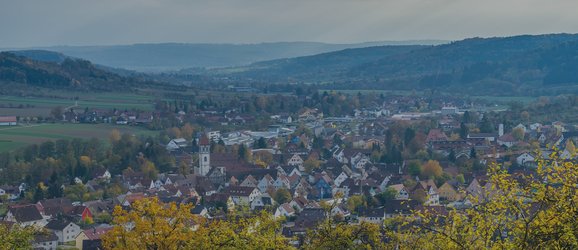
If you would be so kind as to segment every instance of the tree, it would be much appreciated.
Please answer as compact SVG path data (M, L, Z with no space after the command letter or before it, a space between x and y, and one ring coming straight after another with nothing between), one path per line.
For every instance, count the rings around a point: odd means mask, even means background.
M407 127L404 133L404 145L406 145L407 146L414 138L416 134L414 129Z
M321 163L320 161L311 157L308 158L308 159L303 162L303 166L306 172L310 173L314 170L320 167Z
M281 188L274 193L274 199L277 203L282 204L287 202L291 200L291 198L292 198L290 193L287 189L283 188Z
M578 195L576 185L578 181L578 164L559 158L560 152L553 152L548 159L537 159L538 166L533 176L518 176L514 178L502 166L492 165L488 171L490 186L477 195L469 195L468 200L472 201L472 205L462 210L449 210L447 215L439 214L426 208L416 211L413 216L401 217L387 221L385 235L389 240L390 247L399 246L400 249L528 249L578 249L578 215L577 211Z
M17 224L9 227L9 224L0 224L0 249L30 249L32 248L31 244L35 231L33 227L21 227Z
M113 145L119 141L120 141L121 137L121 134L119 130L118 129L114 129L110 131L109 140L112 145Z
M154 163L148 160L147 161L145 158L140 167L141 172L146 176L151 179L154 180L157 178L158 172L158 171Z
M529 122L530 116L529 112L527 111L522 111L520 114L520 118L525 122Z
M240 144L238 150L238 155L239 159L241 159L245 161L250 161L251 159L251 152L244 144Z
M452 162L455 162L456 160L456 155L454 150L452 149L451 149L449 154L448 156L448 160Z
M410 174L410 175L414 176L418 176L422 174L422 170L420 164L416 161L411 161L408 166L408 170Z
M469 129L466 124L462 122L460 125L460 132L459 134L461 139L466 139L469 133Z
M463 185L465 183L465 179L463 174L458 174L455 178L455 180L459 183Z
M384 205L388 202L394 200L397 193L397 191L391 187L387 187L385 191L380 193L376 195L377 200L379 201L381 205Z
M56 172L57 171L54 171L50 178L49 185L47 191L47 197L50 198L57 198L62 197L63 193L63 191L61 187L58 182L58 176Z
M188 123L186 123L181 129L181 133L182 137L188 140L191 140L194 133L194 128Z
M314 228L307 231L302 248L305 249L384 249L382 234L380 231L380 225L367 222L362 222L358 224L353 224L343 221L337 221L333 216L326 216L324 220ZM332 205L326 205L322 204L326 214L330 214L337 205L335 201ZM351 196L348 201L352 198L364 200L363 196ZM336 197L340 197L340 194L336 194Z
M59 121L63 119L63 114L64 112L62 107L61 106L57 106L53 108L52 108L50 113L52 118L57 121Z
M179 174L184 175L182 176L186 177L186 175L191 174L191 166L189 162L182 160L181 160L179 164L179 169L178 167Z
M308 231L303 249L383 249L382 236L379 225L377 224L366 222L362 222L358 224L349 224L346 222L336 222L328 219L324 221L313 230Z
M422 167L422 174L427 177L432 177L436 178L439 177L443 174L443 170L441 166L438 161L434 160L428 160Z
M281 223L274 219L270 213L263 212L251 217L233 216L225 220L207 220L201 217L194 216L191 212L192 205L171 203L165 204L159 202L158 198L147 198L134 202L130 211L123 210L119 205L114 209L113 228L102 237L104 248L109 249L290 249L288 239L281 234Z
M263 163L265 167L273 163L273 154L267 151L256 151L253 157L254 158L256 162L257 160Z
M102 237L103 245L106 249L184 249L190 239L194 239L194 232L190 228L194 219L190 211L192 205L184 204L178 206L174 203L166 204L161 204L157 198L153 198L136 201L132 204L130 211L125 211L119 206L115 207L113 214L113 229Z
M525 135L524 129L522 128L517 127L512 130L512 136L517 140L523 140Z
M366 201L362 195L352 195L354 196L350 196L347 200L347 209L348 207L349 211L356 212L359 208L364 207L368 206L367 205Z
M39 183L36 187L35 192L34 190L33 198L34 202L37 202L44 199L44 185L41 183Z
M185 249L293 249L289 244L289 239L285 237L281 234L281 225L280 221L274 219L272 215L264 211L253 216L247 217L233 217L227 220L213 220L209 222L204 222L195 232L194 236L189 240Z
M83 201L86 196L87 199L90 195L88 190L84 185L80 184L73 184L75 185L70 185L65 188L64 191L64 196L69 199L73 201Z
M255 146L256 149L260 149L267 148L267 143L265 139L266 138L260 137L257 142Z

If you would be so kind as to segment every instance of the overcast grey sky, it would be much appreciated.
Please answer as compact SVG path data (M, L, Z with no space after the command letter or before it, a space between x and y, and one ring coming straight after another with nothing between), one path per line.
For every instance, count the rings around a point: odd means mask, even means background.
M520 34L565 33L578 33L578 1L574 0L0 0L0 47L19 47L61 45L99 45L166 42L209 43L251 43L285 41L315 41L335 43L347 43L371 41L425 39L457 40L468 37L506 36Z

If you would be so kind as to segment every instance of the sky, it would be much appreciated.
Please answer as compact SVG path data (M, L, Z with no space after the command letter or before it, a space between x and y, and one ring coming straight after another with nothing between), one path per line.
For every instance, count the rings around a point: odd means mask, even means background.
M471 37L485 37L553 33L578 33L578 1L574 0L0 0L0 47L11 48L64 45L104 45L175 42L184 43L250 43L292 41L311 41L333 43L353 43L375 41L392 41L428 39L455 40Z

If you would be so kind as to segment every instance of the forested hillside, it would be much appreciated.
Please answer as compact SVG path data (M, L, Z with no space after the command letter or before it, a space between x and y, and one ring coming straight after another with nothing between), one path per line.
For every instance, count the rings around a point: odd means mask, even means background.
M25 87L44 87L54 89L83 90L105 91L124 90L128 90L133 87L150 85L154 83L148 81L125 77L100 69L88 61L64 57L60 57L56 54L37 53L33 54L27 54L27 56L35 56L44 61L38 61L3 51L0 55L0 84L5 85L10 84Z
M238 78L255 81L281 83L293 82L316 83L329 83L333 89L399 89L406 90L427 88L453 92L464 92L495 95L540 94L558 94L578 91L577 57L578 53L578 35L568 34L553 34L534 36L520 36L501 38L473 38L436 46L386 46L346 50L318 55L285 60L280 60L258 63L234 70L216 72L235 72L229 74Z

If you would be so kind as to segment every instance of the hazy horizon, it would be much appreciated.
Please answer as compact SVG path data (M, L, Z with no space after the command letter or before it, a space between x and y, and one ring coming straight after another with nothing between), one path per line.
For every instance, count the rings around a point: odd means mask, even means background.
M120 1L106 0L98 1L54 0L50 1L36 0L18 1L0 0L0 48L48 47L53 46L126 45L148 43L192 43L253 44L267 42L284 42L299 41L347 44L377 41L436 40L453 41L471 37L498 37L529 34L578 33L578 16L574 14L578 6L578 2L569 0L554 0L546 2L535 0L484 1L462 0L391 0L387 1L375 0L214 0L210 1L190 0L126 0Z

